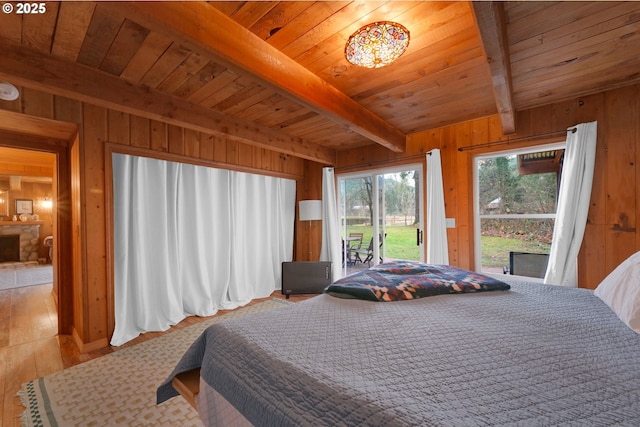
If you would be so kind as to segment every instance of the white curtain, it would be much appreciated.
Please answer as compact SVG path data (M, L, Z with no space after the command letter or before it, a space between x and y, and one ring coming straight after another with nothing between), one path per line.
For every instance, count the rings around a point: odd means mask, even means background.
M126 155L113 154L114 211L114 256L115 328L111 344L120 345L147 331L163 331L190 315L207 316L215 314L218 309L231 309L245 304L254 298L265 297L281 286L281 263L292 259L295 210L295 181Z
M342 277L342 253L340 233L341 233L338 214L338 204L336 194L334 169L326 166L323 170L322 193L323 220L322 225L322 243L320 257L320 261L328 261L332 262L332 280L336 280Z
M427 242L427 251L426 262L432 264L449 264L445 208L442 173L440 149L433 149L426 155L427 167L426 181L427 189L427 234L426 238Z
M566 286L577 286L576 281L569 278L575 277L576 261L583 238L589 208L595 160L597 133L597 122L592 122L577 125L575 132L568 130L558 200L557 212L548 265L543 283Z

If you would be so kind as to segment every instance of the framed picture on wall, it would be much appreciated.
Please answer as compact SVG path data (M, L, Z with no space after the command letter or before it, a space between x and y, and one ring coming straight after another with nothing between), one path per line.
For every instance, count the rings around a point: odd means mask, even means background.
M33 202L32 200L24 199L15 199L16 214L33 214Z

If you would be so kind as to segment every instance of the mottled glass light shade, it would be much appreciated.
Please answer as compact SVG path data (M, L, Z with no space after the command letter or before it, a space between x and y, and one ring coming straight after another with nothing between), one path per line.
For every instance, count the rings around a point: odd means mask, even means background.
M370 68L378 68L390 64L402 55L409 44L409 31L403 26L394 22L384 21L372 23L364 26L354 33L349 39L345 47L345 55L347 60L354 65Z

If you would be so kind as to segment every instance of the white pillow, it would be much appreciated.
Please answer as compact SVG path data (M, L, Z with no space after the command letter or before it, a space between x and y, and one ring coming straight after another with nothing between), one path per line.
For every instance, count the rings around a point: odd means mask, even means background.
M637 252L625 260L600 283L593 293L602 300L615 312L617 316L635 332L640 333L640 252Z

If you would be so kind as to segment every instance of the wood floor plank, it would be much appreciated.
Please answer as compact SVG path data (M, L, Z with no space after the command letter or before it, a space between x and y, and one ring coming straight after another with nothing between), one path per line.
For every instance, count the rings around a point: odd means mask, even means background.
M5 388L4 405L4 410L5 414L3 418L8 421L7 425L19 425L19 416L24 410L20 398L16 395L20 389L22 384L36 378L36 369L32 343L24 343L18 345L9 347L7 358L7 371L11 374L7 376Z
M51 337L39 340L33 343L33 349L36 368L36 373L37 377L46 376L64 369L62 358L60 354L60 350L56 336Z
M23 383L27 382L38 377L41 372L45 375L62 369L62 362L56 336L57 330L51 328L51 319L50 304L46 299L52 299L51 292L51 286L39 285L27 288L19 288L0 291L0 338L0 356L0 425L9 427L20 426L20 416L24 411L24 407L17 395ZM49 339L33 345L34 332L47 335ZM37 331L38 325L43 327L43 331Z
M36 373L37 373L35 361L34 348L33 343L25 343L9 347L9 351L7 355L7 370L12 374L7 377L7 385L17 390L23 383L35 378L37 378Z
M55 337L57 334L58 323L57 325L57 314L54 307L52 312L53 299L50 285L43 285L34 290L34 298L32 298L30 303L32 331L34 339L41 339Z
M33 341L32 327L30 319L30 311L28 305L29 297L21 288L11 289L12 296L10 326L9 336L10 335L9 345L13 346Z
M5 407L5 401L4 397L7 389L7 377L9 376L9 372L6 366L6 359L8 348L5 346L0 346L0 406L0 426L8 425L8 421L6 423L4 405Z
M11 290L2 290L0 293L0 325L10 325L11 305ZM9 332L9 328L5 327L0 327L0 348L8 346L10 337Z

